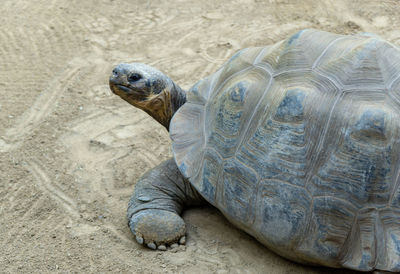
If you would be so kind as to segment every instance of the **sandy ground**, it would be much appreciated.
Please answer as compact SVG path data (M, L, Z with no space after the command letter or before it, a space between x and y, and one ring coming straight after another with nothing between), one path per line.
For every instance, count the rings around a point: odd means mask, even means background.
M242 47L271 44L280 40L300 29L311 27L340 33L373 32L396 44L400 45L400 2L396 0L375 1L359 0L296 1L292 0L178 1L65 0L1 0L0 11L0 273L46 273L50 272L71 273L117 272L135 273L352 273L347 271L308 267L290 262L275 255L246 234L234 228L217 210L210 208L190 209L183 214L188 227L187 246L167 252L154 252L135 244L128 228L125 214L128 201L137 180L143 173L171 155L168 132L146 115L110 93L108 86L108 77L113 66L120 62L140 61L154 65L169 75L185 88L217 69L229 56Z

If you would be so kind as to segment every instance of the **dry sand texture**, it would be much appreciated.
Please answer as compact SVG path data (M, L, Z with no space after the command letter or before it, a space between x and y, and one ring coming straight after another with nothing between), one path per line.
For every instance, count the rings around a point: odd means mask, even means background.
M154 65L168 74L184 88L188 88L196 81L214 71L239 48L274 43L300 29L312 27L340 33L373 32L396 44L400 45L400 0L369 1L365 0L298 1L290 0L251 0L219 1L214 0L134 1L111 0L1 0L0 9L0 244L0 273L46 273L51 272L70 273L116 272L131 273L332 273L333 270L300 266L276 256L247 235L234 228L213 208L188 210L184 215L188 228L187 246L169 252L154 252L139 246L132 239L125 216L126 207L136 181L143 173L171 155L168 133L149 117L111 94L108 87L108 76L113 66L119 62L138 61ZM350 273L338 270L334 273Z

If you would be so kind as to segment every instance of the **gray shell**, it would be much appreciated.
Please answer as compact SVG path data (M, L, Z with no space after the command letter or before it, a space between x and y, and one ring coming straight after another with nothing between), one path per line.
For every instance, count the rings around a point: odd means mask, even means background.
M244 49L237 53L214 74L194 85L187 95L187 101L174 116L170 127L174 156L180 170L201 194L233 223L279 254L296 261L363 270L379 269L400 272L400 49L374 35L345 36L314 30L304 30L272 46Z

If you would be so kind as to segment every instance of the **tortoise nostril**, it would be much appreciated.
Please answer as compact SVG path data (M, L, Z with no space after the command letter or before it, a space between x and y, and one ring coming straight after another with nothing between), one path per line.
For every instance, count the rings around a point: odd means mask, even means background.
M112 72L113 76L116 77L119 75L119 72L117 68L114 68Z

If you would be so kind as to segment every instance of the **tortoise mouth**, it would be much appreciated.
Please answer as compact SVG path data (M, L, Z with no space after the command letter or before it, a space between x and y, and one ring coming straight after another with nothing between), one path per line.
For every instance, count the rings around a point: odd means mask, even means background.
M114 94L120 95L121 93L125 94L129 94L133 92L133 89L125 85L121 84L116 81L112 79L110 79L109 84L110 88Z
M130 93L133 91L132 89L126 86L117 84L118 85L114 85L119 89L123 91L123 92Z
M138 91L128 86L120 84L112 83L114 82L110 81L110 88L113 93L119 96L124 99L128 98L133 99L138 101L142 101L146 100L147 96L140 91Z

